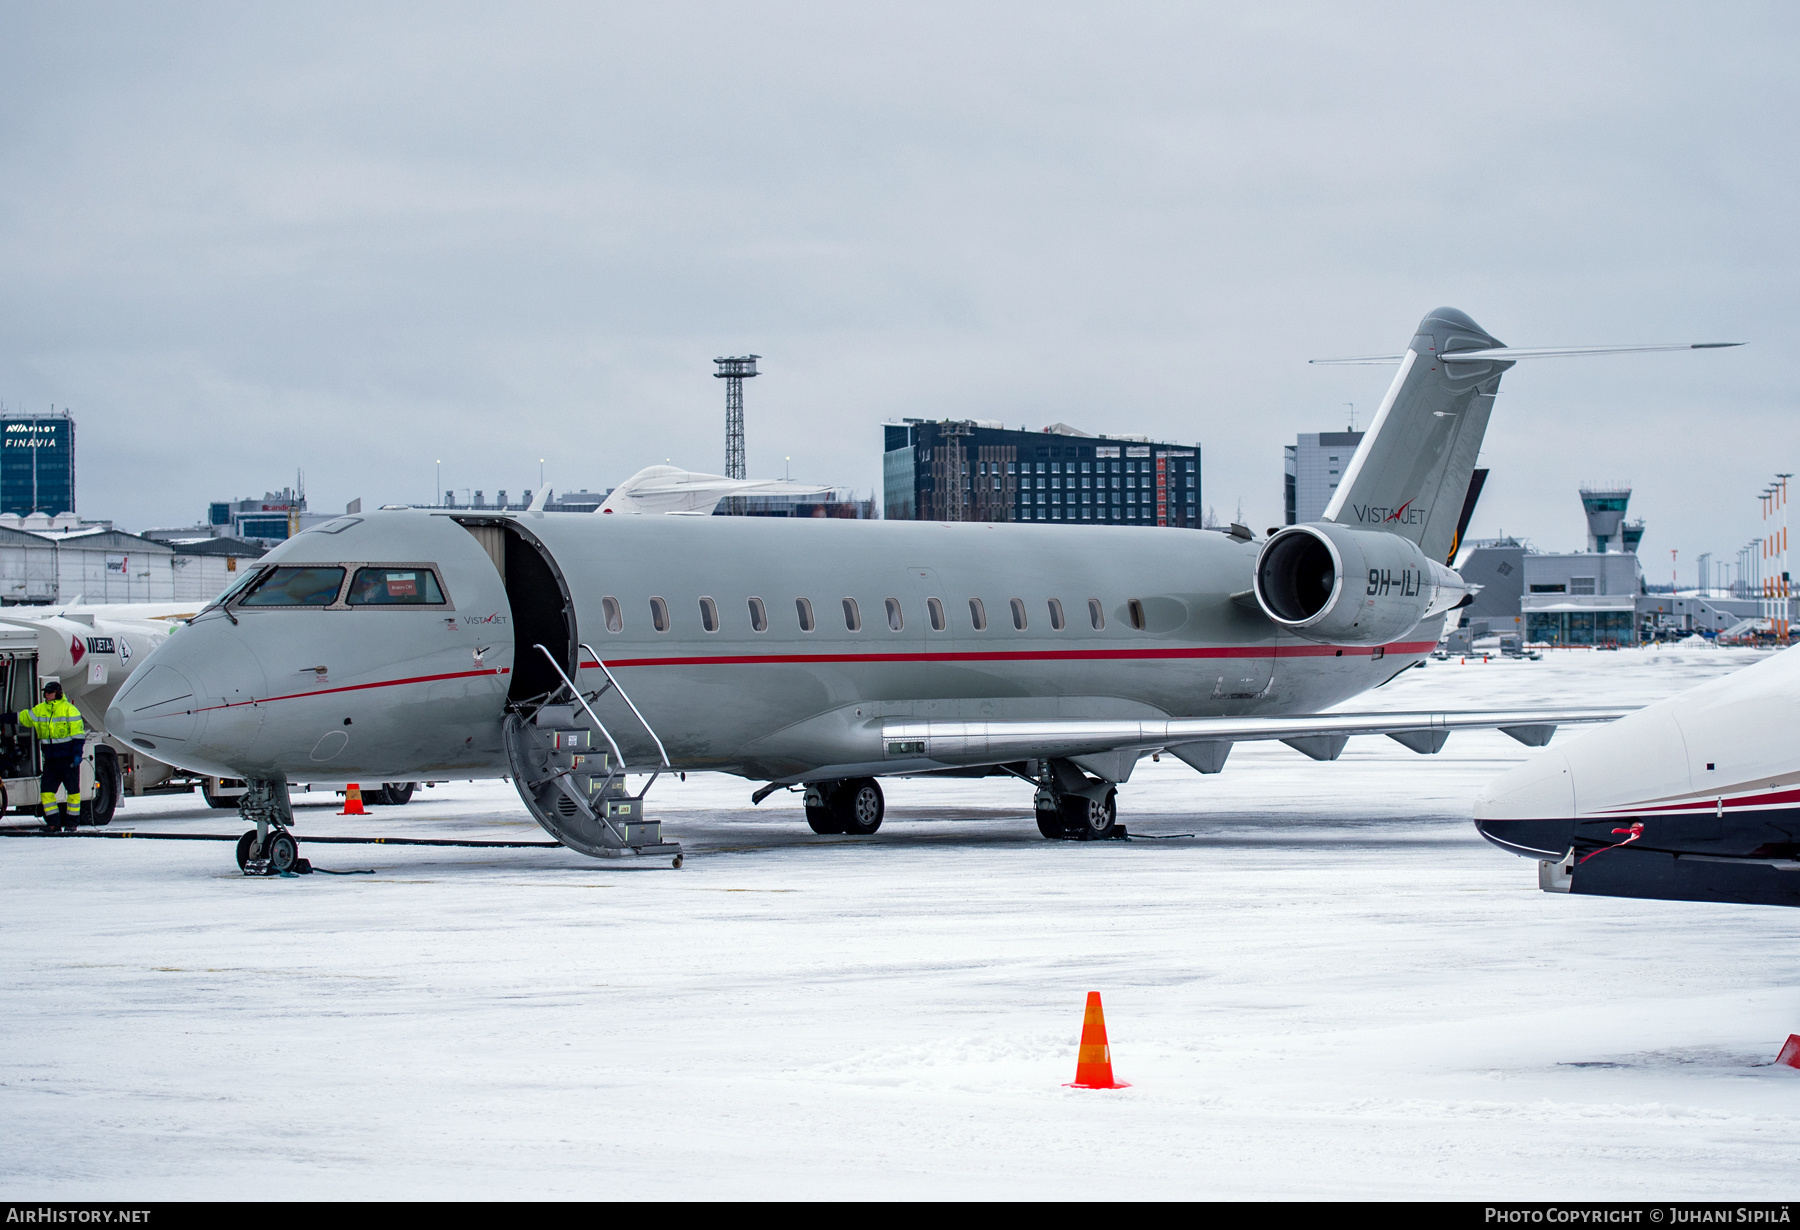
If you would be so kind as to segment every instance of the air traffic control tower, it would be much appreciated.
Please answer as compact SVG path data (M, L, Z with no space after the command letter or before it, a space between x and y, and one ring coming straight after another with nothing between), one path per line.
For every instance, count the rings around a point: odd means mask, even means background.
M1587 550L1591 553L1615 552L1627 549L1622 542L1623 523L1631 492L1630 487L1616 486L1600 489L1584 486L1579 490L1587 520L1588 534Z

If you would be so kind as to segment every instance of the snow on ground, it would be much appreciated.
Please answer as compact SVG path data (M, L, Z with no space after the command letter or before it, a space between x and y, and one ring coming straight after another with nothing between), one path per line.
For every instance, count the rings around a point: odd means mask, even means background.
M1785 1198L1800 1167L1800 1072L1768 1066L1783 1038L1800 1030L1799 911L1541 894L1533 865L1481 843L1466 818L1483 781L1531 752L1499 734L1459 734L1434 758L1379 738L1354 740L1339 763L1318 765L1279 745L1240 745L1219 777L1145 760L1119 800L1132 831L1193 837L1084 845L1039 840L1025 784L1008 780L891 782L887 823L875 839L812 836L791 793L751 808L745 782L707 775L657 783L651 800L689 856L682 871L589 860L565 851L303 845L320 866L375 874L245 880L225 843L52 839L0 841L4 1064L0 1064L0 1192L6 1199L456 1197L996 1197ZM1352 708L1648 702L1757 659L1745 650L1550 653L1543 662L1431 663ZM452 783L367 819L336 818L336 802L301 801L298 832L540 837L505 784ZM1122 1091L1070 1090L1084 994L1102 991ZM131 800L114 827L233 834L236 817L180 796Z

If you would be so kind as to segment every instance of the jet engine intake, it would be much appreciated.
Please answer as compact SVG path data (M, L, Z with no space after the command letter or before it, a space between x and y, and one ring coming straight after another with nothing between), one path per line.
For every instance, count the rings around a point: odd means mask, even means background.
M1261 551L1254 570L1254 593L1266 617L1309 640L1336 645L1383 645L1400 639L1428 618L1445 613L1466 601L1473 591L1460 575L1426 556L1415 543L1396 534L1370 530L1355 530L1327 521L1283 528L1270 538Z

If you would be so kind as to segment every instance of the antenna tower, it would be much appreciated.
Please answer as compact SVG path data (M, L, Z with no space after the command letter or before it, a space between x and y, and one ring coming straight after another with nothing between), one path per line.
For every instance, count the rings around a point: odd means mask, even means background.
M758 354L736 357L723 357L714 359L718 368L714 377L727 380L726 425L726 478L746 479L744 414L743 407L743 380L757 376L756 363Z

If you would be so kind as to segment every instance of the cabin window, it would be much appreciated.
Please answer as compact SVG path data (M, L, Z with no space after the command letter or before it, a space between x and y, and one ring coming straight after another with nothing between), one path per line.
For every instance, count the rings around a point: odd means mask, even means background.
M928 597L927 606L930 625L934 631L944 631L947 624L943 603L937 597Z
M889 597L884 600L885 611L888 625L891 631L898 632L902 631L904 626L903 613L899 600L893 597Z
M750 621L753 631L760 633L766 631L768 626L768 619L766 610L763 600L757 597L749 597L748 604Z
M845 597L842 602L845 623L848 630L854 632L860 631L861 625L860 611L856 600L851 597Z
M969 601L970 615L972 626L975 631L985 631L987 624L984 606L981 599L972 597Z
M1051 598L1048 602L1048 610L1052 629L1059 631L1065 628L1065 618L1063 608L1059 599Z
M654 596L649 599L653 628L660 633L665 633L669 631L671 622L668 605L663 598Z
M1090 598L1087 603L1091 626L1096 630L1105 630L1105 618L1103 605L1098 598Z
M796 599L796 605L799 627L802 632L810 633L816 628L812 606L809 599L802 597Z
M1134 598L1129 600L1127 605L1129 623L1134 630L1143 630L1148 626L1142 601Z
M709 633L716 633L720 627L717 605L712 597L699 597L699 606L703 630Z
M341 567L276 567L238 603L244 607L325 607L335 602L347 571Z
M1027 616L1025 604L1021 598L1010 598L1010 606L1012 621L1016 630L1025 630L1027 626Z
M607 596L602 598L602 607L605 626L608 633L618 633L622 631L623 622L621 606L615 597Z

